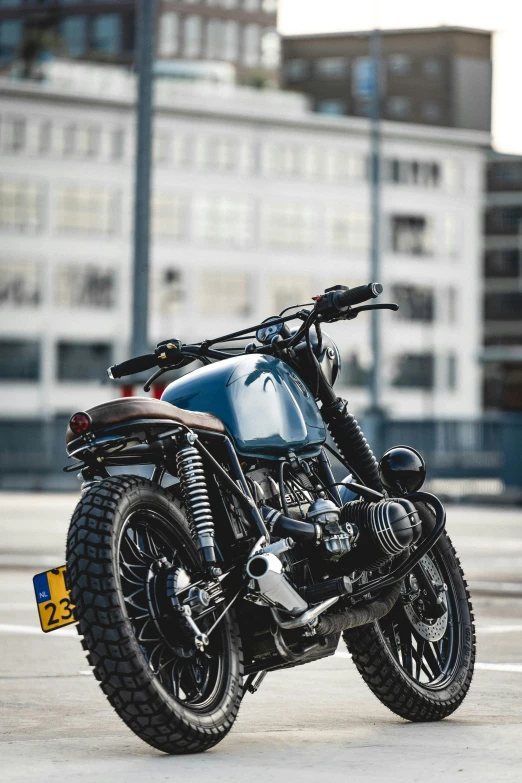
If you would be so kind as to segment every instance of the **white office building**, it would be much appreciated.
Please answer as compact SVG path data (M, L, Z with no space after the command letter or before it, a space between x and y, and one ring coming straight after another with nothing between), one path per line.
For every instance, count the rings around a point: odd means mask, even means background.
M369 281L370 193L368 181L369 129L367 119L320 116L309 111L304 96L221 85L161 81L156 88L152 219L150 344L169 337L193 341L245 327L338 283L355 286ZM129 357L131 294L135 84L132 76L108 67L56 63L43 83L0 80L0 382L3 418L19 420L67 414L120 394L118 388L103 380L106 366ZM484 148L490 139L480 132L384 122L383 126L382 275L386 300L400 302L400 313L383 313L383 406L393 417L472 417L480 411L479 358L481 338L481 224ZM344 367L339 393L347 397L356 413L368 406L367 375L371 363L369 315L326 328L340 346Z

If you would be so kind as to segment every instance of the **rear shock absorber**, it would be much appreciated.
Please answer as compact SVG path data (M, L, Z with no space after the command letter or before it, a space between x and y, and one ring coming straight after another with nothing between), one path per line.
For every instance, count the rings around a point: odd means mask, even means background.
M211 570L212 575L217 575L214 541L214 525L211 510L209 495L201 455L194 445L197 436L193 433L188 433L186 437L186 445L179 450L176 455L177 468L187 512L195 534L204 564Z

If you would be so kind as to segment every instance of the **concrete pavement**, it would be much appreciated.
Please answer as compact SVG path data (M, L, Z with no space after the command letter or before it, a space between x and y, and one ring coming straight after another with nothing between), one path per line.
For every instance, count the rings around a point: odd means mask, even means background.
M475 592L475 605L479 632L478 667L470 695L453 717L437 724L408 724L385 709L366 688L347 655L341 648L337 657L267 676L257 695L246 695L235 726L225 741L208 753L191 757L165 757L138 740L116 716L92 677L73 626L58 635L39 632L31 582L32 575L42 568L62 564L67 523L76 499L71 496L0 494L0 533L3 546L0 555L0 679L0 781L100 780L121 782L178 780L191 781L313 781L522 781L522 514L521 510L450 507L448 527Z

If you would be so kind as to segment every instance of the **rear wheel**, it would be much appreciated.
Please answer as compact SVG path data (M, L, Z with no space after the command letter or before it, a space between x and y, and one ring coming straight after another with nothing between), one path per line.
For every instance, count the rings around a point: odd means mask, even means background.
M475 655L475 634L471 601L459 560L448 536L444 533L437 544L421 562L425 578L429 579L436 593L440 595L445 611L438 610L435 602L427 600L420 579L416 579L415 572L405 580L401 597L391 612L379 622L346 631L344 639L358 669L368 686L384 705L400 716L412 721L433 721L445 718L457 709L468 692L473 674Z
M199 577L199 556L186 519L169 494L148 480L135 476L121 476L97 482L83 496L72 518L67 545L67 573L80 633L95 675L113 707L129 727L142 739L157 749L173 754L192 753L205 750L220 742L233 725L242 697L242 656L238 629L231 611L209 632L221 612L211 606L195 618L201 631L209 634L209 644L202 653L195 647L194 638L181 614L173 609L172 596Z

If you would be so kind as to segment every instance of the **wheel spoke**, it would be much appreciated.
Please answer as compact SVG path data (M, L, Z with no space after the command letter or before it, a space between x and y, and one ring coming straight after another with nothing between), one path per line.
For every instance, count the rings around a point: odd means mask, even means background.
M400 622L399 627L400 648L402 659L402 665L411 676L413 676L412 645L411 625L409 628L406 622Z
M142 561L142 564L148 566L148 564L154 560L154 558L148 554L139 546L138 542L131 537L131 533L137 534L133 529L129 529L124 537L122 541L123 542L128 545L129 548L133 554L137 559ZM144 558L150 562L148 563L143 563Z
M155 561L165 558L171 566L186 568L190 564L181 556L186 550L169 527L159 520L157 526L148 514L142 521L134 516L132 524L125 529L121 539L119 561L119 573L127 614L133 628L134 635L153 673L167 690L178 700L196 706L207 703L214 691L221 667L221 653L218 633L212 640L212 650L207 650L204 656L184 657L191 651L183 649L189 642L180 626L176 628L165 604L165 570L154 566ZM215 607L210 607L201 619L203 630L211 624L216 611Z
M416 662L415 679L420 680L421 673L423 660L423 654L426 640L417 638L417 648L415 652Z

